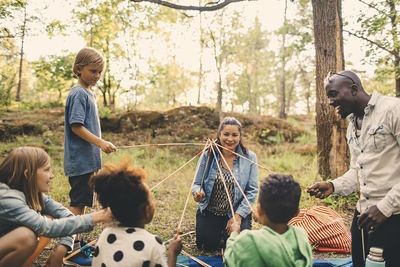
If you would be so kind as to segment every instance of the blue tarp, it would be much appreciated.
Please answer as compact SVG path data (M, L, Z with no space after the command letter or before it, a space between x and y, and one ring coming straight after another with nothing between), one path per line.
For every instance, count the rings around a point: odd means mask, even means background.
M314 259L313 262L313 267L353 267L351 257L347 257L349 258L341 258L319 259ZM206 263L214 267L224 267L223 261L221 256L213 256L209 257L205 256L197 256L195 257ZM197 263L191 259L185 256L179 254L178 258L177 263L187 266L191 267L195 267L202 266Z
M313 267L351 267L353 266L351 257L347 257L349 258L339 258L321 259L314 259L313 262Z

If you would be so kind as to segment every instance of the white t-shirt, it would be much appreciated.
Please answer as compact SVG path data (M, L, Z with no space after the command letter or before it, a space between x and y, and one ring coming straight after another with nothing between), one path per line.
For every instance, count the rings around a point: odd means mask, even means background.
M161 238L150 233L143 228L133 227L119 227L115 226L105 228L101 234L96 244L93 256L92 266L97 267L127 266L131 267L135 266L142 267L166 267L167 263L165 259L165 248Z

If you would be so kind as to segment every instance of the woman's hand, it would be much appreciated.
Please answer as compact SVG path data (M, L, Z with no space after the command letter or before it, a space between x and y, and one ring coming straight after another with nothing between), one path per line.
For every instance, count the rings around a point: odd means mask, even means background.
M193 197L196 202L200 202L203 201L203 200L205 196L205 192L201 190L196 191L193 196Z
M242 217L240 215L236 214L233 215L235 216L231 218L227 223L226 230L229 236L234 231L239 233L240 231L240 227L242 219Z
M113 220L113 216L110 208L105 208L107 209L98 210L100 211L92 212L91 214L93 221L94 224L101 222L110 222Z
M48 266L53 267L59 267L63 266L63 258L67 252L67 247L66 247L63 245L58 245L55 250L53 250L47 262Z

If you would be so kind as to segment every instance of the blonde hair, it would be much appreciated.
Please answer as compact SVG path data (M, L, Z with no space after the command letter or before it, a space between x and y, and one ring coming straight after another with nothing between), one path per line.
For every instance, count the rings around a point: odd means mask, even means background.
M50 161L50 157L43 149L36 147L29 147L25 146L16 148L6 157L0 165L0 182L7 184L11 188L23 192L29 207L37 211L41 211L44 207L43 194L38 190L37 183L37 170L45 165Z
M95 49L90 47L86 47L82 49L81 49L76 56L75 61L73 67L73 71L79 78L80 74L78 72L78 67L83 67L87 65L93 64L101 66L104 68L104 59L102 55Z

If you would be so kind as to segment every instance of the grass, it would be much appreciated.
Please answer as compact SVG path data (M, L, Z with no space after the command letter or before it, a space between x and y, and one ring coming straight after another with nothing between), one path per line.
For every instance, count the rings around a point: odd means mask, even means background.
M147 226L147 230L160 236L165 240L169 239L175 234L194 175L197 159L196 159L155 189L153 193L156 203L156 211L153 221ZM201 151L202 147L190 147L155 147L124 149L119 150L115 153L107 155L103 153L103 162L117 163L126 158L130 158L133 165L143 167L148 173L147 183L151 187ZM257 144L249 144L248 147L256 153L260 164L270 170L259 169L259 180L261 181L271 172L291 174L302 186L308 186L320 179L317 173L317 161L315 155L301 155L288 150L286 144L276 145L275 154L270 155L264 146ZM0 147L0 158L15 147L31 144L43 145L45 138L50 139L51 143L46 147L52 159L52 170L55 176L52 182L50 196L67 207L69 206L69 189L68 178L64 176L62 164L63 155L62 134L56 133L47 133L43 136L21 136L10 142L3 142ZM190 195L187 209L180 232L185 233L195 230L195 214L198 206ZM196 248L194 235L183 236L184 249L193 255L208 255ZM322 203L322 201L312 198L303 191L301 197L300 208L308 208ZM346 198L329 198L326 203L336 209L347 205ZM117 145L126 144L130 140L121 140L122 135L117 136L105 132L105 138ZM96 239L105 225L98 225L92 232L84 234L84 238L88 240ZM37 264L43 264L45 257L38 257ZM50 246L54 246L57 242L52 242ZM254 228L261 227L254 223ZM312 142L307 138L306 143ZM93 209L99 209L98 205Z

